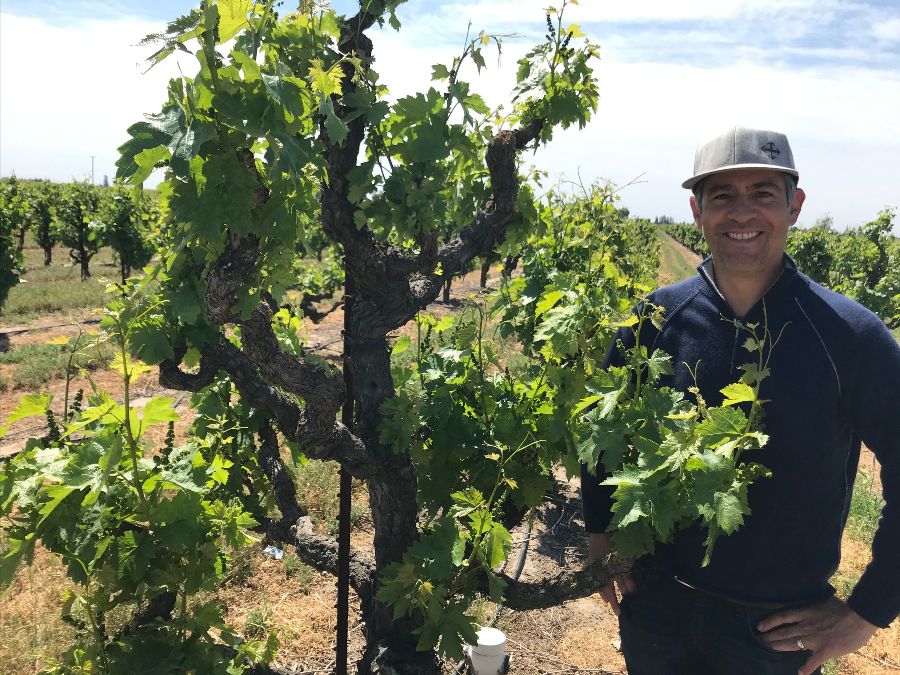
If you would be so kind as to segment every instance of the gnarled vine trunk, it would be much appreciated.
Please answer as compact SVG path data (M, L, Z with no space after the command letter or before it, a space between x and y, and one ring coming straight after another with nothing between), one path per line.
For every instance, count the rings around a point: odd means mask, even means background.
M380 441L383 402L396 395L391 374L388 336L434 302L473 258L494 253L515 213L519 189L517 154L540 137L547 120L539 115L520 121L518 128L500 130L487 144L485 156L491 193L465 228L440 243L435 232L421 234L415 251L381 242L369 228L358 197L351 200L351 177L359 175L361 149L367 133L375 133L358 104L345 103L358 89L357 67L371 63L372 44L365 32L386 12L385 3L377 3L377 16L364 9L341 25L337 47L343 58L334 65L342 71L340 87L324 95L315 146L322 149L323 178L318 194L322 230L343 253L347 277L353 288L345 365L352 371L354 415L351 424L338 421L338 412L347 395L341 374L318 358L286 352L272 328L277 302L264 292L257 308L246 308L247 291L260 276L265 259L265 235L227 223L225 250L212 262L203 262L202 317L219 335L194 345L201 354L198 372L188 373L181 368L189 338L178 337L171 356L160 364L160 380L165 386L196 391L208 386L221 371L228 375L246 403L264 412L272 427L259 432L260 465L272 485L282 518L265 524L268 535L295 546L301 560L323 571L337 571L337 542L313 533L308 516L298 504L296 491L277 451L279 436L298 445L306 457L337 461L352 477L366 481L374 526L374 558L351 551L350 582L360 599L367 646L359 672L426 674L439 671L435 653L416 651L416 617L394 619L393 610L377 598L381 574L389 564L400 561L419 535L416 472L409 452L395 452ZM270 177L258 167L269 160L254 156L255 138L215 158L239 176L249 208L266 206L272 195ZM511 597L539 605L542 596L557 601L560 593L587 593L588 580L565 579L547 588L511 590ZM211 73L216 73L215 28L203 32L205 62ZM240 328L240 348L225 336L235 328ZM334 140L335 117L346 132ZM231 132L238 136L246 127L242 117ZM138 141L134 153L146 150Z

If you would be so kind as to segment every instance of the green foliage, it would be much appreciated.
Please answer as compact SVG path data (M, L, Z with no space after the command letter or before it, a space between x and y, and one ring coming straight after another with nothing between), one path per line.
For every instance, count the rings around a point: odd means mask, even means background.
M885 505L885 501L873 484L873 477L864 471L860 471L854 483L847 526L848 532L859 541L867 545L871 544Z
M38 389L42 384L65 376L68 370L74 368L76 373L78 369L93 370L105 366L113 359L111 347L106 343L79 349L72 341L64 340L61 345L59 342L28 344L5 353L0 353L0 363L16 365L11 374L11 380L14 388L31 389ZM70 363L69 355L74 348L77 357Z
M696 386L690 389L696 401L690 404L681 392L660 385L660 378L671 373L670 358L659 350L651 353L640 341L641 328L648 321L661 325L662 311L646 306L638 317L632 346L620 345L623 365L602 371L588 381L589 396L581 401L577 408L586 409L579 432L578 456L593 474L611 474L602 484L615 486L610 527L619 554L636 557L653 551L656 542L669 542L677 530L696 522L707 530L704 566L708 563L718 536L735 532L750 512L746 489L756 479L770 475L762 465L741 462L742 452L763 447L769 438L761 431L762 403L759 397L760 384L767 377L769 356L779 340L765 326L734 324L750 335L744 344L755 360L739 367L745 372L740 381L722 388L723 402L719 407L707 407Z
M839 233L824 226L790 232L787 251L793 256L799 268L820 283L856 300L881 316L890 328L900 327L900 239L891 235L896 214L890 210L884 210L872 221L858 228Z
M26 207L18 180L13 176L7 179L0 180L0 308L4 304L10 289L18 283L23 264L21 251L17 245L16 237L21 224L25 221Z
M16 217L22 225L18 228L21 235L27 229L32 232L34 239L44 252L44 264L49 266L52 256L52 248L57 242L52 226L55 215L56 206L60 198L62 186L45 180L23 180L17 182L17 187L19 208Z
M586 36L577 24L563 24L563 16L568 3L563 1L558 9L552 7L548 9L546 17L547 31L545 41L526 54L518 63L514 101L518 104L521 116L526 119L545 118L549 123L542 132L543 139L549 139L555 126L567 128L575 123L580 129L586 125L597 105L599 94L591 69L591 59L599 56L599 46L587 40L581 50L571 46L571 40Z
M73 183L62 195L56 207L56 220L54 224L54 233L59 242L70 249L70 257L73 263L80 266L82 281L90 276L89 263L92 257L97 253L100 243L97 233L97 219L101 201L100 189L86 183Z
M63 599L62 612L79 626L76 642L51 672L145 672L144 663L171 672L186 670L214 673L238 673L245 657L272 658L272 637L260 643L242 643L214 605L187 602L196 593L213 590L228 571L232 553L253 541L248 532L257 523L242 505L243 493L225 491L235 466L215 450L223 445L213 431L167 453L155 454L144 438L148 429L177 419L169 398L153 398L140 411L132 406L129 386L146 367L127 354L133 327L141 317L132 315L119 303L113 303L104 321L105 333L99 338L116 348L113 365L124 381L123 404L98 391L59 419L48 416L52 431L44 440L30 439L24 451L4 465L0 474L0 517L7 546L0 561L0 584L9 584L20 562L29 562L37 542L62 560L74 588ZM136 606L164 593L173 593L178 600L172 621L144 625L131 632L107 632L106 617L119 609ZM7 423L48 412L52 397L31 395L9 416ZM226 657L209 630L216 629L219 639L237 648L237 657Z
M666 232L693 252L700 256L705 257L709 255L709 249L702 234L702 230L693 223L665 223L661 225Z
M598 48L581 37L577 27L562 25L563 5L547 41L523 59L512 111L491 110L462 77L463 64L486 67L482 50L499 39L484 32L468 42L452 64L434 66L435 85L425 92L392 100L366 54L341 51L349 39L341 16L304 1L296 12L276 11L276 2L209 1L150 38L160 46L150 63L156 63L176 50L194 53L197 74L171 79L163 108L129 128L129 140L121 146L117 177L138 187L156 167L166 167L166 179L160 187L168 212L160 264L129 310L129 355L153 364L186 352L186 367L192 367L205 346L217 340L240 341L244 337L227 329L264 302L277 310L273 327L282 349L298 355L304 348L297 334L298 315L284 306L289 293L301 293L304 300L336 289L345 261L322 254L323 232L333 238L335 208L316 199L323 183L347 186L338 206L384 251L390 246L422 253L469 225L491 196L485 158L489 142L506 126L541 125L539 143L551 138L553 126L584 125L597 106L597 89L591 67ZM426 359L461 376L458 393L472 398L477 381L491 379L501 400L496 410L479 415L483 435L470 446L485 470L479 479L435 498L449 508L406 555L415 570L427 565L434 600L411 600L398 611L422 615L420 645L459 654L460 640L473 638L471 621L462 614L472 595L476 569L494 568L508 552L509 536L495 512L508 500L520 505L535 504L546 483L549 453L525 439L543 431L552 416L537 410L546 394L539 384L528 389L494 372L487 346L462 356L421 350L417 370L424 373ZM198 411L196 430L201 454L208 464L219 455L230 470L225 485L211 487L212 496L249 484L242 505L253 516L272 508L270 488L254 482L259 474L252 433L272 415L246 406L229 381L220 378L192 400ZM208 284L239 266L221 262L241 245L251 249L256 266L239 280L233 314L218 325L207 316ZM519 215L509 228L523 242L536 214L529 188L519 190ZM326 167L325 155L364 138L358 166ZM365 9L376 20L397 28L396 0L366 2ZM313 253L326 261L319 279L294 263L298 250ZM452 536L472 550L448 563L440 549ZM391 415L402 428L391 441L400 452L412 452L404 422ZM531 405L534 430L514 423L514 414ZM398 585L385 582L388 596L407 597L405 571ZM299 485L312 472L294 447ZM412 406L425 402L411 390L392 401ZM461 325L451 333L458 351L467 328ZM500 597L495 575L493 581L492 597ZM331 527L326 508L321 519Z
M100 210L98 223L95 232L101 243L112 248L119 262L122 283L124 283L133 269L142 267L151 261L153 250L149 237L151 230L159 219L159 209L147 195L115 188L105 196Z
M578 467L572 424L572 409L585 395L584 363L599 363L608 347L618 318L628 316L636 289L650 290L621 271L644 277L655 272L656 233L648 223L623 220L615 208L612 188L595 187L581 200L550 194L523 252L524 278L508 279L502 289L482 303L475 302L457 318L418 317L416 341L401 337L393 346L392 371L398 394L384 403L381 441L398 452L410 452L417 466L418 503L428 519L421 540L396 564L385 571L380 598L394 605L395 616L410 614L420 618L419 648L437 647L452 658L473 638L475 620L470 609L479 600L477 580L487 578L489 599L499 601L504 587L495 570L505 560L510 543L507 522L540 503L550 483L550 469L563 460L574 472ZM523 356L512 369L508 357L521 348Z

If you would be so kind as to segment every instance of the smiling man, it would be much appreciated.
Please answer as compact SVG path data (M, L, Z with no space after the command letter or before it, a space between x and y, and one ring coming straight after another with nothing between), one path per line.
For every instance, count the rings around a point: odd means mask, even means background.
M741 377L740 365L750 360L733 320L767 325L772 335L781 336L770 355L770 376L763 382L764 425L770 441L752 457L773 471L749 489L750 514L736 533L718 540L709 566L702 567L704 533L694 526L678 532L671 543L659 544L651 560L640 561L635 574L621 577L601 591L619 617L622 647L630 675L741 675L817 673L824 662L863 646L879 626L886 627L900 614L900 347L881 319L850 299L822 288L798 271L784 251L788 229L796 222L805 198L787 137L772 131L735 128L699 147L692 176L682 184L692 191L691 209L711 252L694 278L653 292L648 301L666 309L664 326L643 328L641 340L672 355L674 372L665 383L688 393L695 380L707 404L720 405L722 388ZM885 508L872 546L873 559L846 602L837 599L829 580L839 565L841 539L863 440L881 462ZM608 533L612 489L582 468L582 487L590 560L602 559L613 547ZM621 356L614 346L607 361L615 364ZM623 330L619 336L627 346L634 336Z

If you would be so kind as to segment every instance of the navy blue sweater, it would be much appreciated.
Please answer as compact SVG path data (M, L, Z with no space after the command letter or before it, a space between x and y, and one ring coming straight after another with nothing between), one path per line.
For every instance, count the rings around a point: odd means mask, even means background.
M847 602L868 622L885 628L900 612L900 346L880 318L856 302L823 288L798 271L787 255L784 273L743 320L762 323L764 301L772 334L784 333L771 355L771 376L763 382L764 429L771 439L762 450L746 452L745 458L769 467L773 477L760 479L748 490L751 513L737 533L718 539L709 566L701 568L704 534L696 527L679 532L671 544L658 545L654 557L665 570L700 589L746 602L800 604L823 600L835 592L828 582L839 563L841 536L846 520L862 441L879 459L885 506L873 544L873 559ZM646 324L647 345L667 351L673 358L674 373L665 383L684 392L694 382L686 364L700 364L697 374L700 391L709 405L721 405L720 389L740 378L738 366L753 359L741 345L747 337L726 320L735 316L714 284L709 259L698 268L701 275L654 292L648 300L666 308L666 322L660 331ZM582 489L587 532L605 532L610 521L611 490L582 468ZM634 337L629 330L620 334L626 343ZM612 351L607 361L617 362L617 352Z

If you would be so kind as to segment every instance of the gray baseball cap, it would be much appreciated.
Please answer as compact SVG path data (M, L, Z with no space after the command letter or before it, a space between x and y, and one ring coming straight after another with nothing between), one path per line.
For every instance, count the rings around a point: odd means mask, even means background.
M682 183L682 188L691 189L702 179L715 173L744 169L768 169L785 172L798 178L799 174L795 167L792 151L785 135L774 131L735 127L730 130L700 146L696 151L694 163L694 175Z

